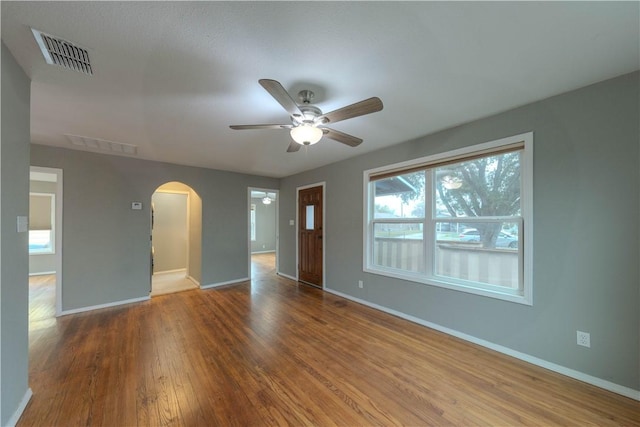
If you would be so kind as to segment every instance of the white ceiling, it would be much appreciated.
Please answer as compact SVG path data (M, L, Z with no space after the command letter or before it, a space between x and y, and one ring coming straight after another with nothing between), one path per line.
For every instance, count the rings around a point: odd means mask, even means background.
M71 134L136 145L139 158L277 177L282 177L395 144L632 71L639 68L639 2L583 2L326 2L2 2L2 40L32 80L31 131L33 143L75 148L64 135ZM293 96L303 87L316 90L315 103L325 112L377 95L384 101L384 111L336 123L333 128L363 138L365 143L354 149L328 139L296 153L285 153L290 138L286 130L233 131L229 124L289 123L288 114L257 82L262 78L278 79ZM33 38L31 27L88 48L95 73L92 77L46 64Z

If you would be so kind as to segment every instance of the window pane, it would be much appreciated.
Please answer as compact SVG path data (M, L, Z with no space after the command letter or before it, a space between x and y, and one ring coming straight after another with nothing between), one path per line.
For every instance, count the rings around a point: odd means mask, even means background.
M474 223L472 227L467 227L456 236L454 232L437 232L438 228L444 228L447 222L436 222L436 229L438 240L435 244L435 258L434 275L509 288L516 290L520 288L520 258L519 254L518 227L519 223L493 222L484 222Z
M305 226L306 230L314 230L314 210L315 206L313 205L307 205L306 208L306 222Z
M410 272L425 272L424 251L422 225L421 223L375 223L374 228L373 259L374 264L382 267L398 269Z
M29 230L29 237L28 248L30 254L47 253L53 253L53 243L51 238L52 234L51 230Z
M460 233L465 229L464 224L458 222L454 222L438 221L436 224L436 241L458 241Z
M443 166L435 169L435 218L456 217L518 216L521 216L520 199L520 160L521 152L517 151Z
M388 218L423 218L425 209L424 195L425 173L422 171L390 177L385 179L374 181L374 217L383 219Z
M531 304L531 241L523 234L532 235L532 224L529 210L532 205L532 132L481 144L370 170L364 173L369 188L365 192L367 226L366 231L365 271L422 283L525 304Z

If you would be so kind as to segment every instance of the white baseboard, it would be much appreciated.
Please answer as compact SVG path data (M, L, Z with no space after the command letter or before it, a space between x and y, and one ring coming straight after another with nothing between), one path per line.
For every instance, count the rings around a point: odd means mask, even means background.
M284 277L297 282L298 280L297 278L283 273L282 272L278 272L277 275Z
M161 271L154 271L153 275L164 274L168 274L181 272L185 272L185 276L186 274L186 268L179 268L181 269L176 269Z
M40 272L28 273L29 277L34 276L47 275L51 275L56 274L56 271L46 271L44 272Z
M200 283L196 279L189 275L188 275L185 277L197 286L200 287Z
M615 393L640 401L640 391L592 376L545 360L475 337L410 315L354 297L348 294L325 287L324 290L328 292L347 299L421 325L447 334L507 355L578 380Z
M58 316L63 316L83 312L96 310L106 308L128 304L151 300L149 296L144 297L136 298L126 300L103 304L91 306L83 307L75 309L67 310L62 311Z
M31 398L33 394L31 389L28 388L20 403L19 403L18 407L6 424L6 426L11 427L15 427Z
M247 278L240 279L223 282L215 283L207 285L201 286L199 287L202 289L209 289L224 286L236 284L249 281L249 280L248 276Z
M267 250L263 251L257 251L251 252L251 255L258 254L273 253L276 251L274 250Z

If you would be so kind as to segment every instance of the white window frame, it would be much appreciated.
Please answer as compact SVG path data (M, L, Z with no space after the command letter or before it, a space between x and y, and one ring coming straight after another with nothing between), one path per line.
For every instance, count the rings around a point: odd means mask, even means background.
M257 207L256 204L252 203L250 205L250 240L253 242L257 241L256 240L257 222L256 215L256 211Z
M533 132L526 133L450 151L364 171L363 176L364 213L363 224L363 271L369 273L425 284L527 305L533 305L533 151ZM424 254L427 261L427 272L417 273L378 266L373 263L374 226L374 196L371 183L371 176L404 171L422 165L433 164L459 158L463 161L465 157L481 153L490 156L493 151L518 143L523 144L520 167L521 181L521 223L522 237L519 241L520 270L522 289L517 292L508 289L471 283L435 275L432 263L433 249L427 249L431 252ZM427 225L431 220L429 214L425 214L425 250L433 245L435 237ZM415 220L408 218L400 222L420 222L424 219ZM429 173L424 186L430 189ZM425 199L425 212L429 202ZM433 196L427 193L426 198ZM468 222L469 218L463 220Z

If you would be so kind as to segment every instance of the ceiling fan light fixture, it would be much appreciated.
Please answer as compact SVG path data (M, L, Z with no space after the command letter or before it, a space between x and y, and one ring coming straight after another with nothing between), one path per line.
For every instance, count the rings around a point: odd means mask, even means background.
M462 186L463 182L459 178L454 176L454 177L448 175L444 177L443 176L442 183L444 187L445 188L449 190L458 189Z
M307 123L303 123L291 129L290 134L293 140L299 144L304 145L312 145L318 142L322 138L323 134L322 129Z
M260 79L259 83L284 109L289 115L291 124L267 124L245 125L230 125L231 129L239 130L258 129L274 129L279 130L286 129L290 130L291 141L286 150L287 154L299 151L301 146L308 146L319 142L324 136L351 147L357 147L363 140L340 131L322 126L328 123L333 123L373 113L383 109L382 101L375 96L340 108L324 114L320 108L310 103L313 97L313 92L309 90L304 90L298 93L303 105L298 104L278 81L270 79Z

